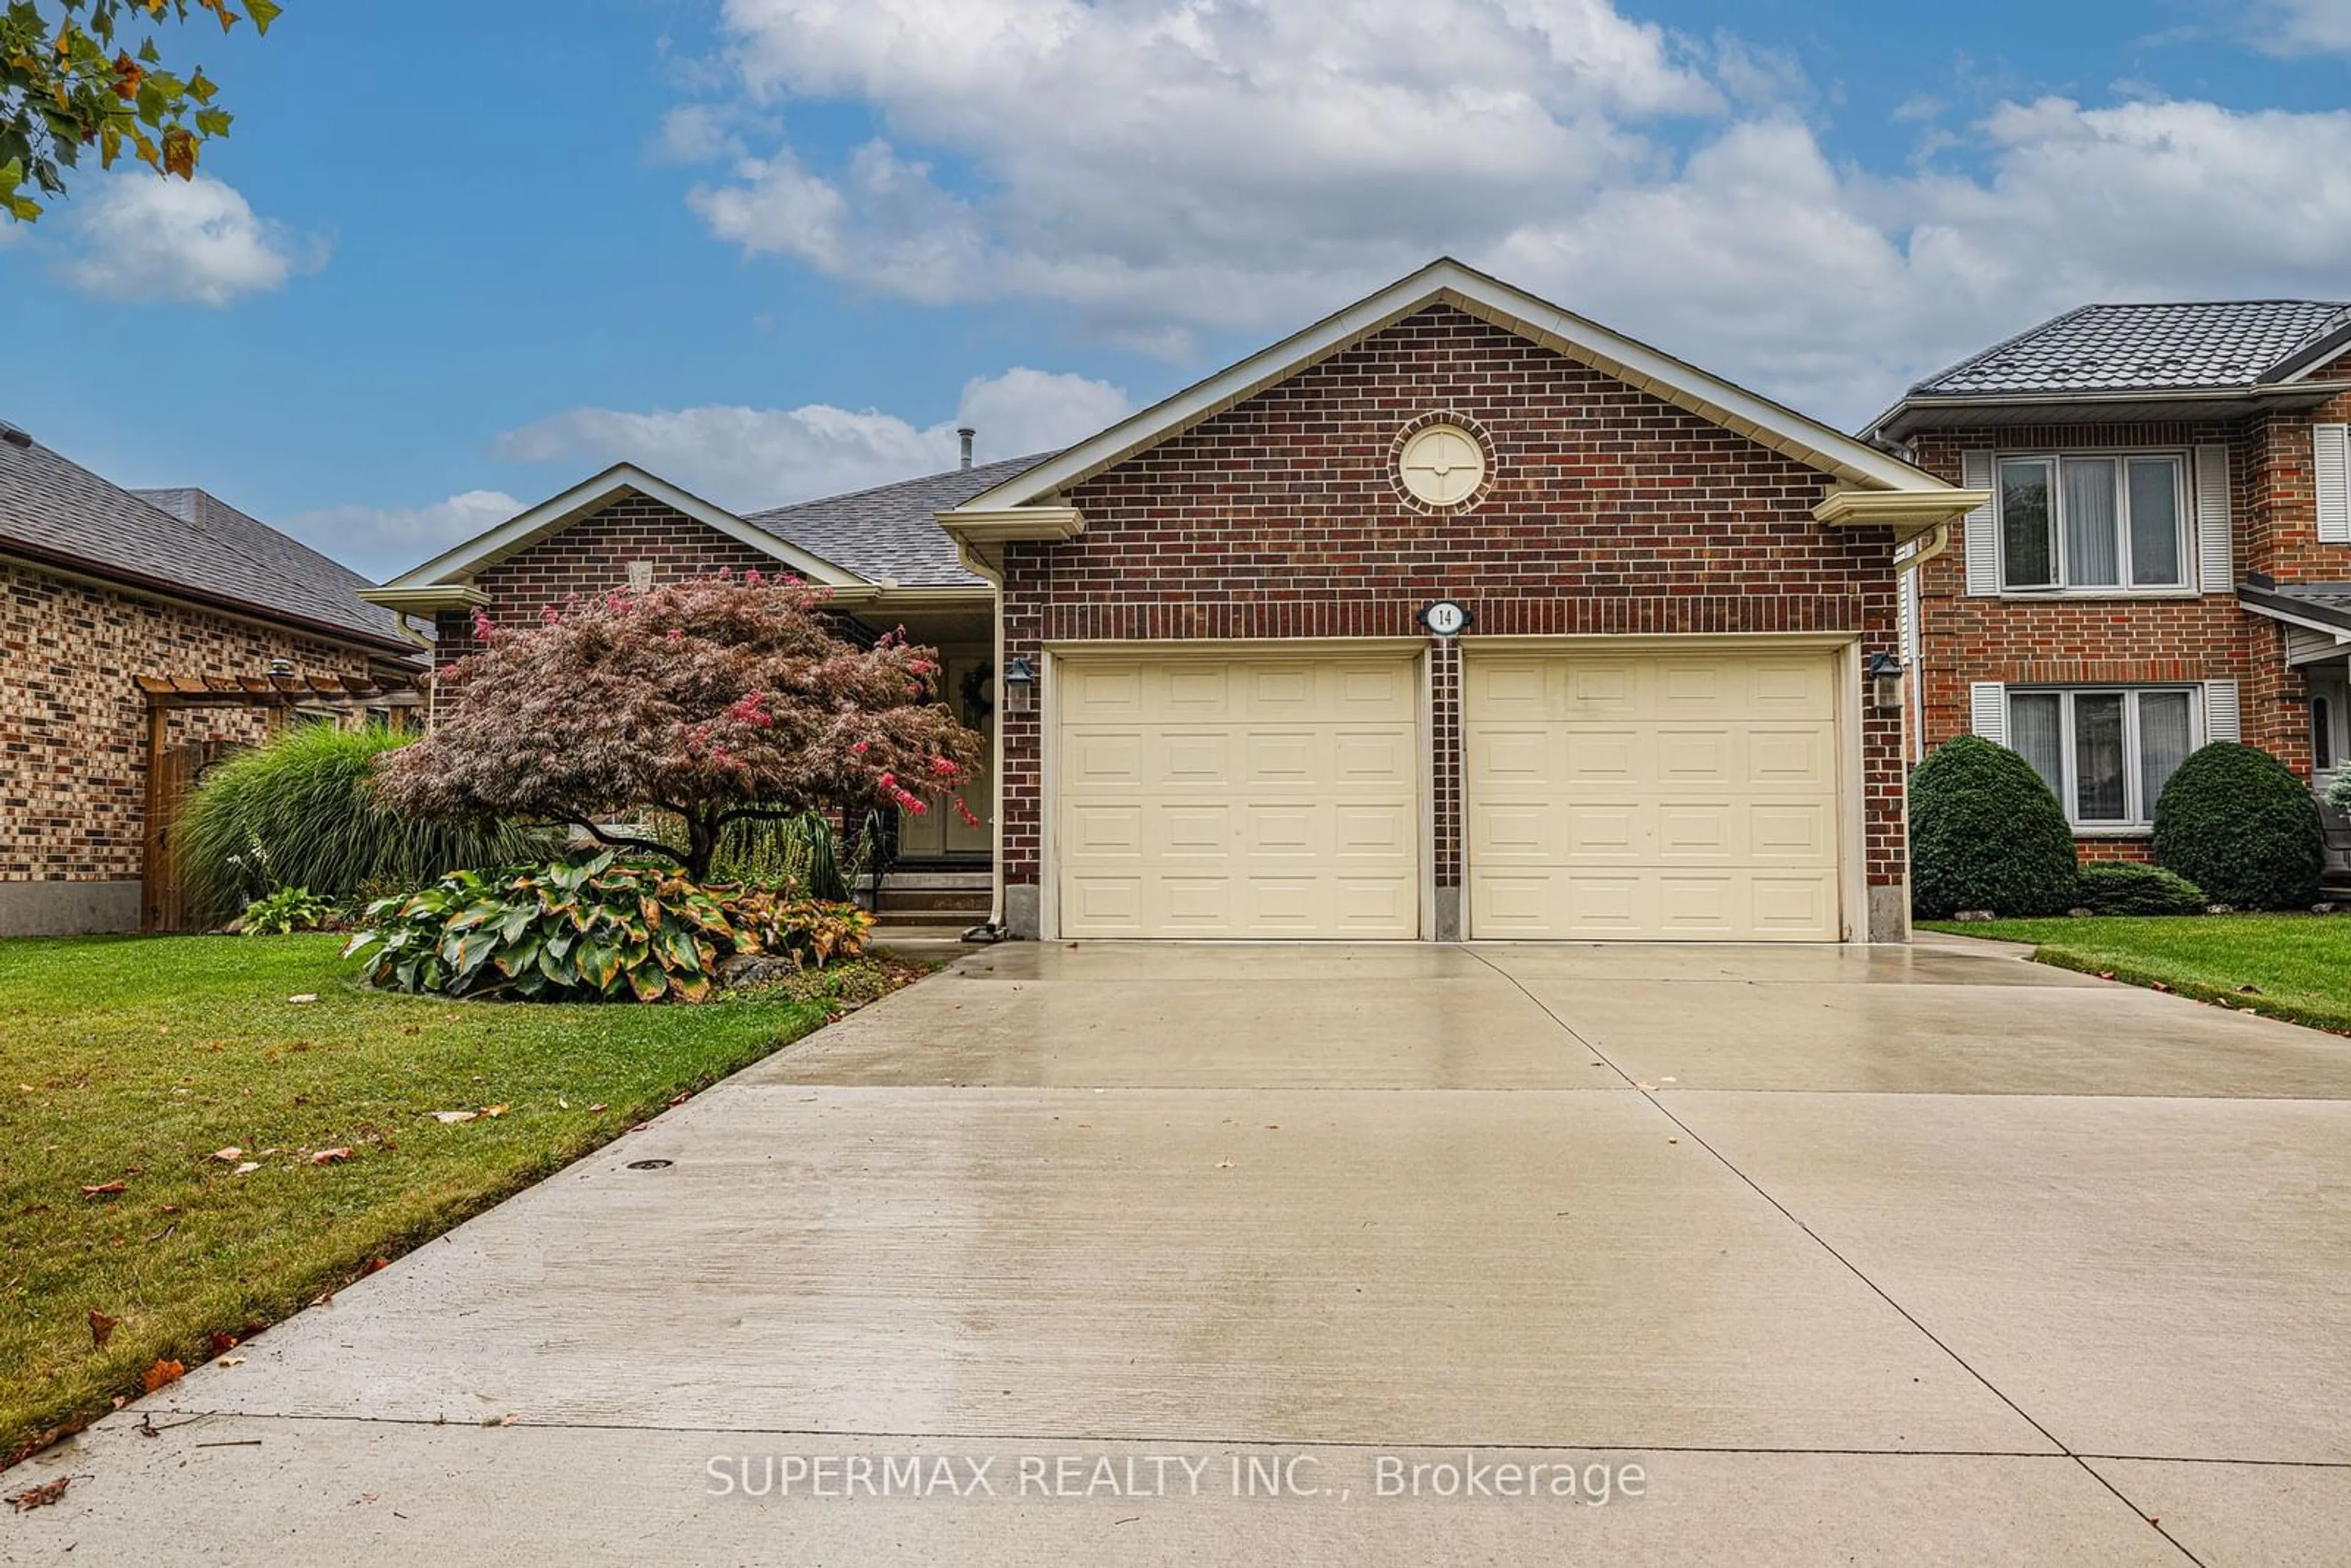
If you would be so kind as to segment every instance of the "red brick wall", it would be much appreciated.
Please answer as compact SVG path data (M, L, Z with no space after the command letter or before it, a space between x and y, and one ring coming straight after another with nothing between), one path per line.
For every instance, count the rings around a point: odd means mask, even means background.
M1414 615L1430 599L1458 598L1478 616L1471 634L1857 630L1869 648L1894 647L1895 589L1888 532L1825 530L1809 516L1828 483L1821 473L1452 308L1434 306L1078 487L1071 497L1087 518L1086 532L1070 542L1008 546L1006 561L1007 655L1036 657L1048 639L1418 635ZM1427 517L1404 504L1389 479L1392 444L1405 423L1444 409L1482 427L1490 443L1494 474L1480 504L1463 515ZM1869 883L1885 885L1905 878L1899 716L1871 716L1864 730ZM1005 880L1033 884L1039 877L1039 713L1005 716ZM1442 875L1459 863L1449 841L1437 847Z
M366 676L371 663L365 653L333 643L62 577L17 559L0 559L0 881L129 881L141 875L145 825L146 706L136 676L242 676L263 674L273 658L290 659L298 675ZM266 716L257 710L201 708L174 715L168 736L172 745L204 740L255 741L266 733Z
M2285 666L2282 626L2239 609L2232 592L2157 599L2126 595L2060 601L1971 598L1966 594L1965 524L1959 524L1947 550L1920 569L1922 736L1928 747L1969 731L1970 683L2151 683L2233 679L2240 683L2241 737L2309 773L2307 689ZM2308 414L2276 414L2250 421L1928 431L1915 443L1918 465L1958 483L1965 450L2022 451L2116 447L2186 448L2213 442L2230 445L2237 572L2268 571L2283 580L2351 580L2351 548L2316 543ZM2144 858L2145 841L2094 838L2077 841L2085 858ZM2346 399L2315 417L2342 418Z
M2311 425L2351 422L2351 395L2338 396L2311 413L2272 414L2252 423L2248 436L2255 465L2253 484L2247 494L2241 564L2248 570L2268 573L2281 581L2351 581L2351 546L2320 543L2316 535Z
M545 606L560 603L568 595L608 593L627 586L630 562L651 559L657 583L727 569L739 572L756 569L771 574L782 570L775 557L634 491L627 491L590 516L478 573L475 585L492 596L486 612L500 624L535 623ZM436 618L442 660L460 656L475 649L470 612L444 612Z

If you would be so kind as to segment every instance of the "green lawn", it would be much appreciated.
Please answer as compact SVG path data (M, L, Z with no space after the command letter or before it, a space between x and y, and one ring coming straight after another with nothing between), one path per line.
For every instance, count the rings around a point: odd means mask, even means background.
M2182 995L2228 1003L2317 1028L2351 1033L2351 916L2296 915L2212 916L2058 918L1959 924L1929 923L1930 930L2036 944L2038 960L2142 985L2159 984Z
M335 937L0 940L0 1466L48 1429L102 1412L158 1359L203 1360L214 1335L269 1322L581 1155L686 1092L716 1081L823 1023L831 1000L729 1000L698 1007L456 1004L360 990ZM94 1346L90 1312L120 1320L103 1351ZM498 1107L503 1113L445 1124L431 1113ZM338 1147L348 1159L313 1165L311 1154ZM119 1181L120 1194L84 1194Z

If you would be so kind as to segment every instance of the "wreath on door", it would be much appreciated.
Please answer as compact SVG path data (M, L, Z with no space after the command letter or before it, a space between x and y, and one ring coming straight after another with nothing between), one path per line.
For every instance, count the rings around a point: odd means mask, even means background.
M995 709L989 688L995 673L991 663L984 661L967 671L959 684L958 692L965 724L975 730L983 727Z

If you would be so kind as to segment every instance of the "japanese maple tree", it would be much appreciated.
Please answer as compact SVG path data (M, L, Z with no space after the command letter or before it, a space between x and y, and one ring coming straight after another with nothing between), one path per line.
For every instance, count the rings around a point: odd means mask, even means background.
M938 801L974 821L957 792L979 762L983 740L938 699L938 655L894 632L864 649L836 636L818 612L822 593L794 579L720 573L638 592L575 599L542 611L538 625L502 629L476 612L477 651L441 669L441 714L431 735L386 756L380 788L394 810L423 818L534 817L573 823L606 842L657 847L610 834L600 823L646 808L670 812L684 822L688 847L675 857L693 880L705 880L722 830L737 821L882 802L918 814Z

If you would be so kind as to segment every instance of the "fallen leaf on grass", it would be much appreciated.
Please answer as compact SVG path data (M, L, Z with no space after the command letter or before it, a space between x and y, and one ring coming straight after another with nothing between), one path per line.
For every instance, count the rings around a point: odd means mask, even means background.
M590 1113L601 1113L609 1108L604 1103L589 1105L588 1110Z
M295 1004L315 1003L319 998L318 993L301 993L288 996L287 1002Z
M309 1155L308 1163L316 1166L341 1163L350 1157L352 1150L347 1146L319 1150Z
M469 1111L437 1111L429 1113L437 1121L444 1124L456 1124L470 1122L475 1119L481 1113Z
M2158 992L2168 992L2172 989L2168 984L2159 981L2150 982L2150 988Z
M174 1359L160 1359L141 1374L141 1382L145 1392L152 1394L162 1387L181 1378L185 1371L183 1364Z
M15 1511L20 1512L55 1504L60 1500L70 1482L71 1477L61 1476L48 1482L9 1495L5 1500Z
M214 1152L209 1156L213 1160L224 1163L234 1163L241 1159L245 1152L240 1146L230 1145Z
M486 1117L500 1117L507 1113L510 1107L507 1103L495 1105L484 1107L479 1113Z
M105 1348L114 1329L118 1326L120 1320L102 1313L95 1309L90 1309L88 1313L89 1324L94 1346L99 1349Z
M665 1103L671 1107L681 1106L693 1097L693 1092L689 1090L681 1092L668 1100Z
M82 1186L81 1190L84 1197L118 1195L127 1190L124 1180L118 1179L104 1184Z
M246 1161L239 1164L233 1174L241 1175L248 1174L260 1168L257 1162Z
M222 1333L215 1333L210 1335L210 1345L214 1356L221 1355L235 1348L240 1342L237 1335Z

